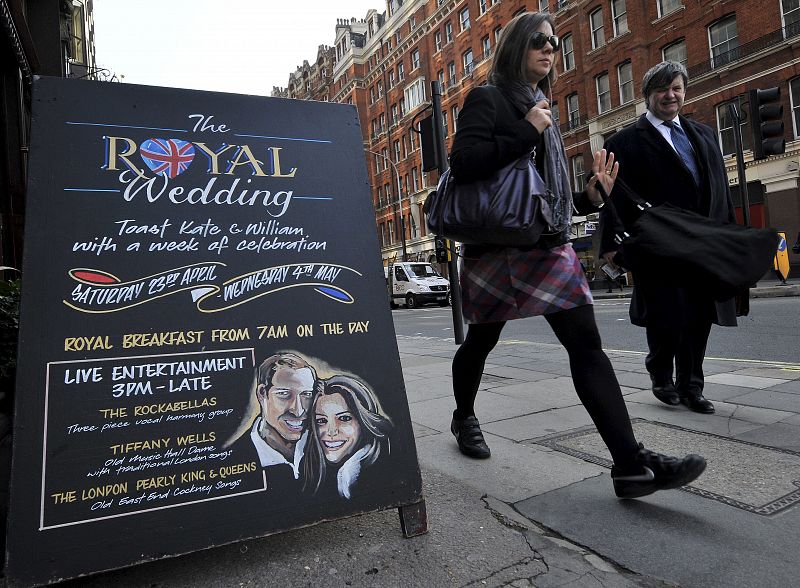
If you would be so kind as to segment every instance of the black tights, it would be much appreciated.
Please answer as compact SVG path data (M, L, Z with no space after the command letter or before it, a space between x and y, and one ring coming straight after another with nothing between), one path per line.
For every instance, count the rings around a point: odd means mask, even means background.
M573 382L580 400L587 410L617 465L623 467L629 466L638 448L633 432L625 403L611 363L601 347L601 341L591 304L544 315L559 341L567 350ZM496 322L470 325L464 342L455 354L452 368L455 400L457 408L454 414L458 419L474 415L474 404L487 357L498 341L505 322Z

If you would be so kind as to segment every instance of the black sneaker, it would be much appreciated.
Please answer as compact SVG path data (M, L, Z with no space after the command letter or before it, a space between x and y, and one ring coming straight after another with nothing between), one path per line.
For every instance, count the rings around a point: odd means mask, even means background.
M478 420L475 416L470 416L462 420L454 417L451 423L451 431L456 438L460 452L467 456L478 459L485 459L490 457L491 453L484 439Z
M642 467L639 472L621 472L616 465L612 467L611 475L616 495L621 498L635 498L645 496L660 490L678 488L687 484L698 478L706 468L706 460L701 456L694 454L688 455L682 459L663 455L648 450L640 443L638 452L635 458L636 464Z

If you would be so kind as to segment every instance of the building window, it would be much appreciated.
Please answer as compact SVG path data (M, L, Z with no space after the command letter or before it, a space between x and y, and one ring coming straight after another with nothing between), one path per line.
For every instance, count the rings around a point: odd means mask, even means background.
M412 70L419 68L420 64L420 54L419 49L414 49L411 54Z
M395 140L393 143L395 162L399 162L401 158L400 140Z
M377 83L377 97L379 98L383 96L383 85L382 81L379 80Z
M451 115L453 130L454 134L457 130L457 121L458 119L459 109L458 105L452 107L451 111Z
M423 77L418 78L404 90L404 95L406 102L409 111L413 110L425 101L425 78Z
M409 136L410 148L412 152L416 149L415 142L415 134L412 130L409 134ZM424 84L423 82L423 86L424 88Z
M411 171L413 192L417 192L419 189L419 174L418 170L415 166Z
M598 8L589 15L590 26L591 34L592 48L597 49L605 44L605 40L603 20L603 13L602 8Z
M398 109L397 104L392 104L391 107L391 117L392 125L398 124L399 120L399 113Z
M374 87L370 87L369 92L370 100L370 104L373 104L375 101L375 92Z
M86 64L86 55L84 23L84 6L80 3L73 3L71 18L69 22L70 26L70 35L71 39L70 48L70 57L75 63Z
M617 69L618 79L620 94L620 104L628 103L634 99L634 88L631 62L626 62L619 65Z
M445 88L445 77L444 70L439 70L437 73L437 78L439 83L440 89L440 90Z
M397 75L398 81L403 81L404 79L404 63L400 62L397 67Z
M452 42L453 38L453 29L452 24L449 20L445 25L445 42L448 43Z
M791 103L794 138L800 137L800 77L792 79L789 83L790 91L790 101Z
M409 27L410 31L413 31L416 27L416 20L415 16L412 15L409 19Z
M539 12L549 12L549 0L539 0Z
M598 112L601 114L607 111L611 108L611 99L609 81L609 77L607 72L596 77L596 87L598 102Z
M388 154L388 150L387 148L383 148L381 152L382 158L382 163L383 171L386 171L388 168L388 163L389 159ZM388 194L388 189L387 192Z
M728 108L728 103L732 102L736 104L741 119L740 126L742 137L743 150L749 150L751 142L747 126L747 117L742 117L742 97L736 99L717 106L717 123L719 134L719 140L723 155L731 155L735 154L735 143L733 122L729 115Z
M483 15L487 11L488 7L488 0L479 0L479 15Z
M469 8L464 8L459 12L459 16L460 30L462 32L470 28Z
M559 107L557 102L553 102L550 106L551 114L554 124L558 125L560 118L559 111Z
M445 137L449 136L448 123L448 118L447 113L446 111L442 111L442 115L443 127L444 135Z
M659 17L669 14L682 7L682 0L657 0L658 9L658 13Z
M447 67L448 77L448 87L455 85L456 81L456 72L455 61L449 62Z
M487 59L491 55L491 50L490 37L487 35L481 39L482 55L483 59Z
M464 76L471 74L473 70L474 66L473 59L473 53L471 49L468 49L462 56L462 60L464 72Z
M502 28L503 27L499 26L493 30L494 43L496 45L500 38L502 32Z
M395 73L394 69L390 69L388 73L388 88L392 88L396 85L395 78Z
M738 37L736 20L735 15L730 15L713 24L708 28L712 67L720 67L738 58Z
M667 46L662 50L663 60L668 61L673 61L678 62L686 66L687 62L687 55L685 39L681 39Z
M400 98L398 103L399 105L400 116L403 117L406 113L405 98Z
M784 37L791 37L800 34L800 1L796 0L782 0L782 15L784 31Z
M571 34L570 34L563 37L562 44L563 67L565 72L571 70L575 67L574 53L573 38Z
M628 32L628 26L626 6L625 0L612 0L611 4L612 10L612 15L615 37Z
M571 158L572 179L573 189L576 192L582 192L585 187L585 176L583 155L579 155Z
M570 129L574 128L578 125L579 121L579 108L578 97L577 93L573 93L566 97L567 107L568 123Z
M434 39L435 49L437 51L441 50L442 46L441 36L441 32L440 31L436 31L434 35Z
M385 132L386 128L385 115L384 113L380 113L378 118L379 122L379 132L381 133Z

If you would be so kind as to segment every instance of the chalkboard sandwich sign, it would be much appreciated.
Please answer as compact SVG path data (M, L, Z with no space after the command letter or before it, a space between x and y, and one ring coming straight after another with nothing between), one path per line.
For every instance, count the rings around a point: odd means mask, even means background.
M401 507L424 532L421 482L394 332L387 304L357 112L353 106L40 77L34 83L13 459L5 574L11 587L42 584L384 508Z

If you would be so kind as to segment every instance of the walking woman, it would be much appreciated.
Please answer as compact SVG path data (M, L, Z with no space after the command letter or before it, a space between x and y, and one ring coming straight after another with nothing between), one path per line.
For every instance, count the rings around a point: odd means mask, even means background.
M464 317L469 326L466 338L454 357L452 369L456 405L451 426L461 452L472 458L487 458L491 455L473 408L487 356L496 345L506 321L542 314L568 353L573 381L577 392L611 454L614 463L611 474L616 495L625 498L643 496L662 489L681 487L697 478L707 466L703 457L691 454L682 459L664 456L647 450L636 441L621 391L611 364L602 349L588 284L568 237L573 209L582 215L597 210L604 204L597 182L610 194L619 167L605 150L594 153L591 177L583 193L572 193L569 185L565 150L557 126L553 124L548 98L555 78L554 61L559 45L551 15L544 13L524 13L514 18L504 29L497 46L489 80L491 84L471 90L460 113L450 160L452 177L460 184L486 179L514 160L530 152L537 168L555 197L552 206L554 232L542 237L534 247L520 248L465 245L460 276Z

